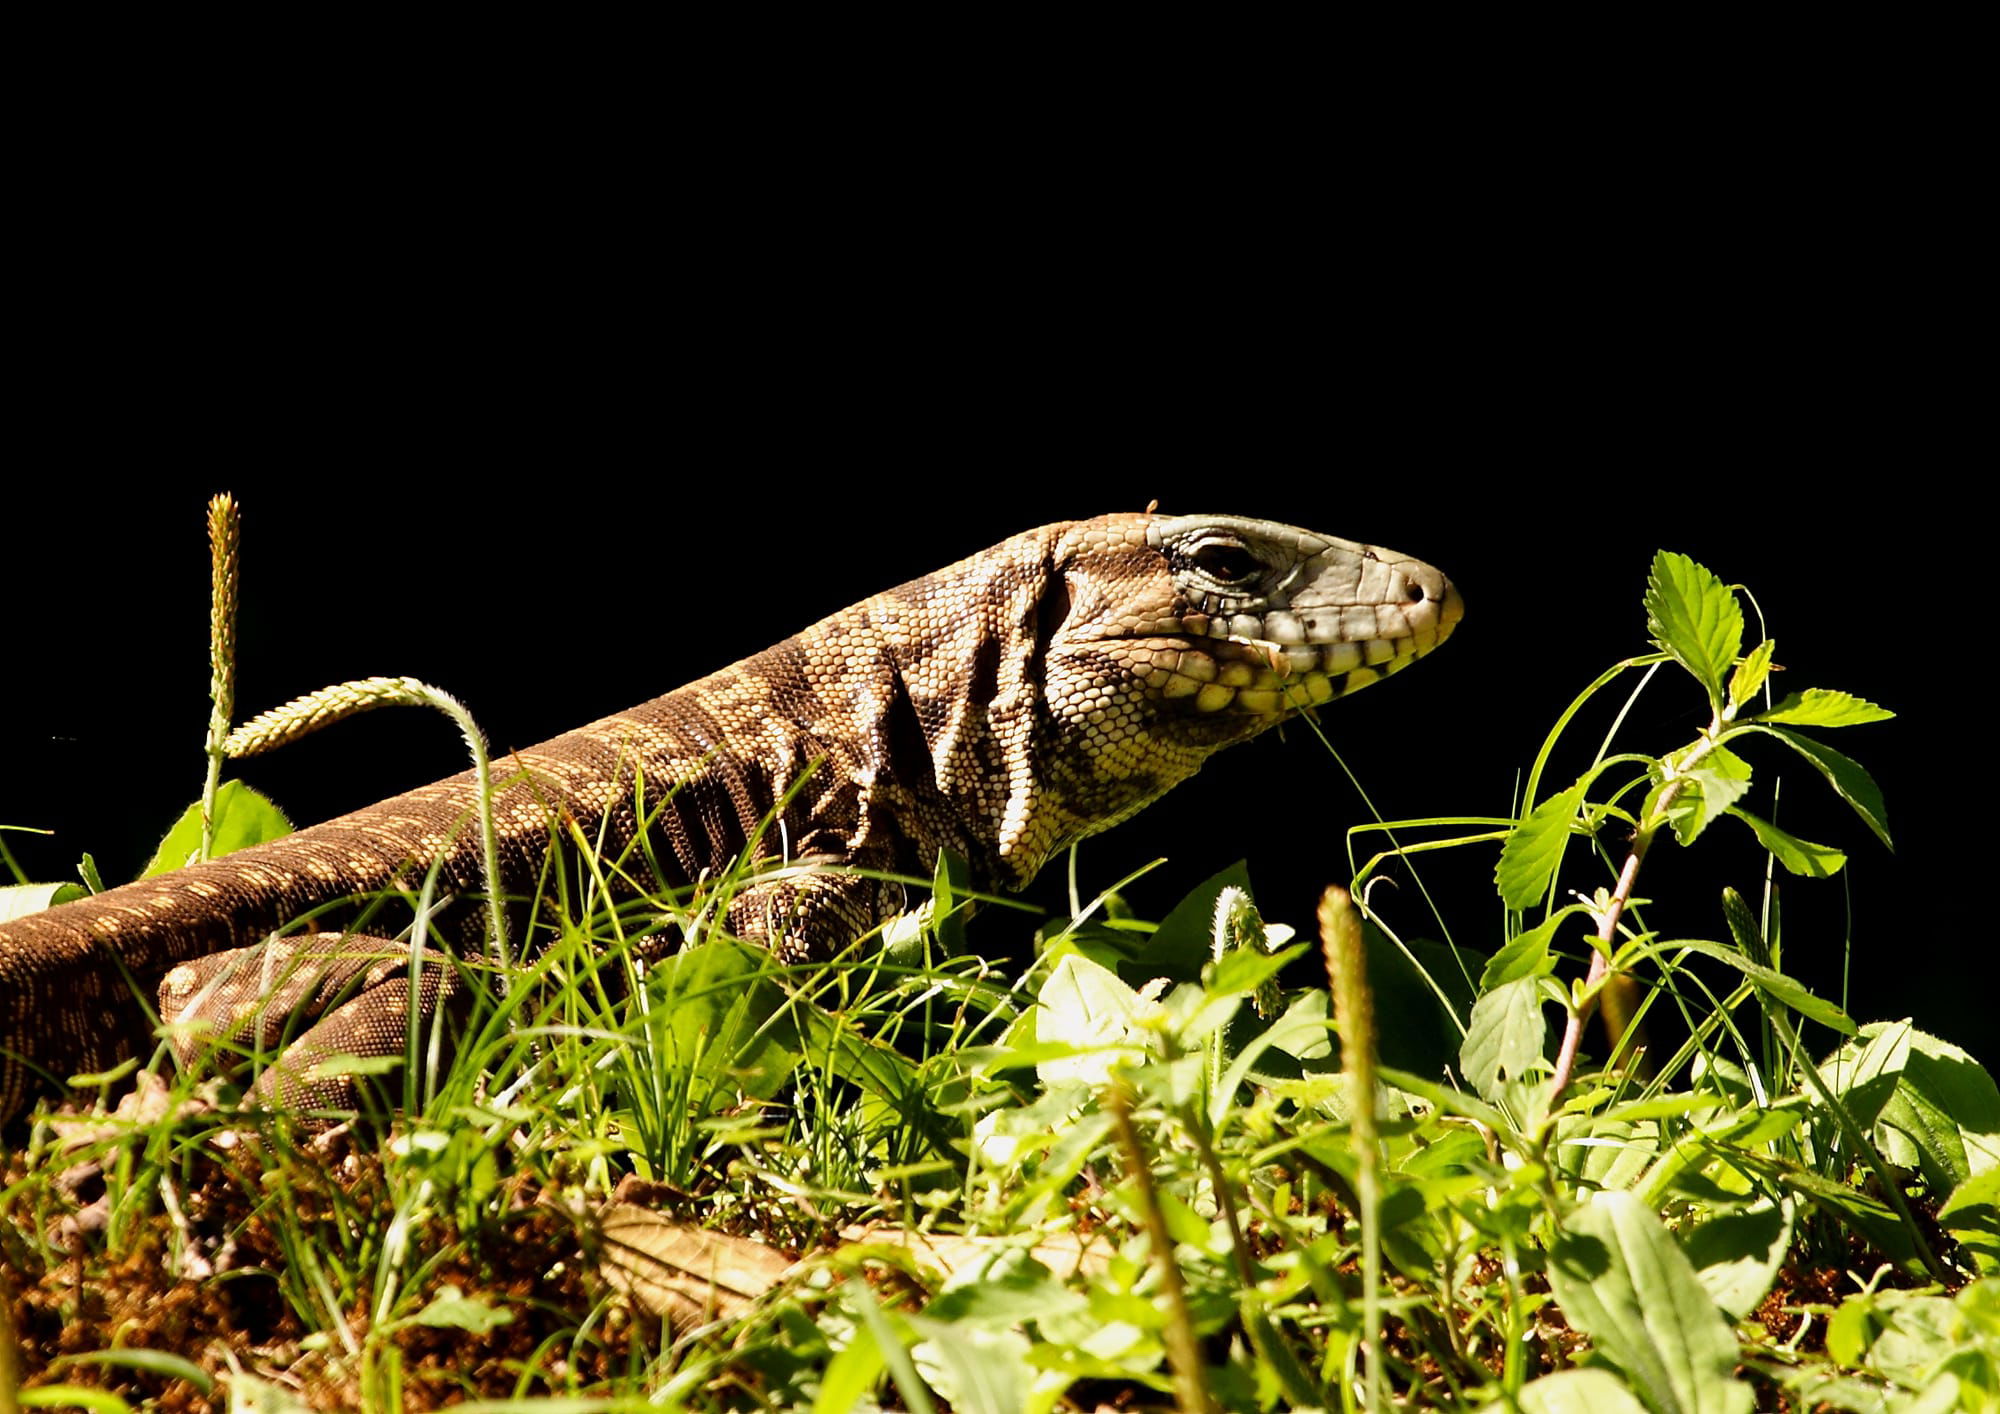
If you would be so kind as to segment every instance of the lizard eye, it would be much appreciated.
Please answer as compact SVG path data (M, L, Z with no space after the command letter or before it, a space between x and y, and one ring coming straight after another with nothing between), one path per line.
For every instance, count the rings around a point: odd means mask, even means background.
M1208 576L1227 585L1253 580L1263 569L1261 562L1245 547L1232 541L1210 540L1196 547L1189 556L1191 563Z

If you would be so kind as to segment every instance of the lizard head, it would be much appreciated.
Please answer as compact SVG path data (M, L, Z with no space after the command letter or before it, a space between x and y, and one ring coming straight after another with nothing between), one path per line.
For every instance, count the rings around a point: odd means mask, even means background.
M1263 520L1217 515L1167 517L1148 514L1111 516L1055 528L1032 626L1039 679L1032 788L1012 794L1001 830L1001 852L1025 879L1054 849L1123 820L1196 771L1208 756L1296 714L1366 687L1407 667L1447 639L1463 614L1459 594L1440 571L1399 553Z
M1127 514L1046 527L874 601L873 628L888 640L923 736L928 773L990 846L982 879L1020 888L1056 849L1122 821L1190 775L1213 753L1294 715L1393 675L1445 641L1463 613L1458 592L1438 570L1400 554L1268 521L1221 515L1171 517Z
M1076 524L1058 545L1057 558L1069 603L1048 644L1044 699L1058 717L1107 716L1140 725L1158 743L1204 754L1261 731L1288 715L1332 701L1395 674L1446 641L1462 616L1461 596L1442 572L1405 555L1268 521L1228 516L1123 516Z

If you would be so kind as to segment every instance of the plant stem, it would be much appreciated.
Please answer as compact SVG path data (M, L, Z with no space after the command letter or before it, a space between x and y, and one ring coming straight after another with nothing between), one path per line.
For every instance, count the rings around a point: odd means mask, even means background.
M1202 1358L1175 1253L1175 1246L1161 1209L1149 1159L1141 1145L1131 1119L1131 1092L1122 1079L1109 1086L1105 1099L1140 1198L1167 1310L1164 1334L1179 1407L1188 1414L1209 1414L1215 1407L1206 1383Z
M1351 1146L1357 1162L1356 1190L1361 1242L1363 1323L1366 1336L1365 1407L1373 1414L1384 1407L1386 1395L1382 1342L1379 1141L1376 1114L1376 1038L1360 916L1348 891L1335 885L1323 892L1317 918L1332 987L1336 1023L1342 1045L1341 1064L1347 1079Z
M1235 1201L1233 1186L1228 1182L1208 1130L1205 1106L1198 1101L1184 1106L1181 1119L1192 1137L1229 1233L1232 1254L1241 1292L1241 1306L1245 1331L1257 1357L1276 1374L1293 1406L1314 1407L1324 1402L1291 1350L1265 1312Z
M1609 958L1615 942L1617 924L1631 896L1638 872L1652 836L1652 829L1642 827L1621 869L1620 876L1611 898L1598 916L1596 938L1599 946L1594 948L1585 985L1585 998L1569 1015L1550 1089L1550 1113L1555 1113L1560 1096L1572 1077L1584 1027L1596 1006L1597 996L1609 973Z

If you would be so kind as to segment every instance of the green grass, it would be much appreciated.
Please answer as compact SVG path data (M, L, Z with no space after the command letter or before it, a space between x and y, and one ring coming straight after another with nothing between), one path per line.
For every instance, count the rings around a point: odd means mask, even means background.
M1815 735L1881 714L1844 694L1802 692L1773 708L1735 596L1693 562L1662 555L1645 606L1657 648L1608 670L1549 733L1512 817L1403 820L1355 831L1354 897L1393 860L1421 869L1438 850L1498 856L1493 895L1428 899L1442 942L1427 941L1423 895L1384 895L1343 947L1366 959L1333 1026L1317 947L1258 917L1239 869L1197 884L1158 926L1130 918L1115 888L1041 927L1033 966L1004 974L969 950L946 864L933 911L826 963L793 967L717 933L718 895L607 902L619 862L570 837L549 880L560 924L526 940L504 989L486 962L463 964L485 1004L434 1063L421 1049L371 1076L389 1103L324 1130L242 1105L240 1083L155 1058L159 1089L121 1111L39 1119L0 1175L0 1251L28 1406L420 1409L467 1397L505 1408L958 1409L1359 1407L1381 1399L1454 1410L2000 1409L2000 1091L1967 1054L1904 1023L1862 1025L1784 973L1779 888L1759 873L1707 910L1715 936L1665 939L1645 927L1648 854L1747 826L1778 869L1823 878L1846 861L1744 813L1754 771L1789 758L1880 830L1882 806L1862 768ZM1672 749L1605 736L1573 783L1542 785L1601 693L1631 681L1705 705L1706 727ZM1592 1011L1618 1000L1620 1053L1673 1031L1645 1065L1612 1064ZM645 945L667 923L689 944L666 958ZM1502 917L1489 937L1461 920Z

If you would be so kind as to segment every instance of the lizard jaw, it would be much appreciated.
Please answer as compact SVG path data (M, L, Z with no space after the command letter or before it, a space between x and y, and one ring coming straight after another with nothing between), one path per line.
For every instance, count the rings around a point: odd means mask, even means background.
M1184 617L1179 624L1186 636L1152 636L1123 640L1119 645L1132 673L1153 693L1196 714L1230 714L1272 719L1343 697L1397 673L1447 641L1463 615L1463 602L1451 582L1442 580L1436 597L1399 608L1395 626L1376 621L1377 635L1310 641L1309 634L1328 619L1286 612Z

